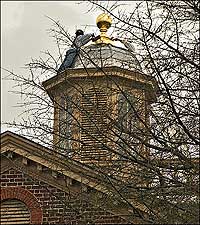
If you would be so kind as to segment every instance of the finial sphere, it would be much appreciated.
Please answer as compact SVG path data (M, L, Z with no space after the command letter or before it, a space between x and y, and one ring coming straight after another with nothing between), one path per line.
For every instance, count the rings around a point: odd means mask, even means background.
M112 40L110 38L107 34L107 30L111 27L112 20L110 16L104 13L103 13L99 15L96 20L97 25L100 31L100 39L99 39L95 42L98 44L112 44Z
M96 20L96 23L99 28L101 27L101 24L107 23L109 27L108 28L111 26L112 21L111 17L107 14L105 13L103 13L99 15Z

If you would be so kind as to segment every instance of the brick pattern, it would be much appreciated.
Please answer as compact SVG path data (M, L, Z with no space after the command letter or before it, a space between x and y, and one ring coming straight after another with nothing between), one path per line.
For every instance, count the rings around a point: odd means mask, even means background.
M43 216L42 210L39 203L33 194L25 189L20 187L7 187L1 189L1 201L8 199L16 199L20 200L25 203L28 208L30 211L31 219L30 217L31 224L41 224L42 222L42 214Z
M17 198L25 203L29 208L32 213L31 218L35 218L34 222L32 219L32 224L40 224L39 218L43 217L43 221L42 224L67 224L71 225L92 224L100 225L107 224L127 224L127 222L122 219L107 212L103 210L98 210L87 203L88 196L85 196L79 193L75 196L62 191L49 185L45 183L31 178L27 175L19 171L11 169L1 174L1 180L2 190L10 190L8 191L3 191L1 194L2 200L8 198ZM35 209L42 209L40 212ZM9 192L10 195L4 194ZM43 210L43 215L40 214Z

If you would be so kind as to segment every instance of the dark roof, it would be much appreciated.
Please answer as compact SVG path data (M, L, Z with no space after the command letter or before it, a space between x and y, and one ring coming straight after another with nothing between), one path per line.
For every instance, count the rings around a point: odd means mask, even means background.
M115 46L111 44L90 44L92 45L84 46L80 49L79 53L74 62L72 68L88 68L101 67L99 68L106 67L115 66L121 68L130 70L139 71L141 72L141 68L139 63L134 52L130 51L127 49Z

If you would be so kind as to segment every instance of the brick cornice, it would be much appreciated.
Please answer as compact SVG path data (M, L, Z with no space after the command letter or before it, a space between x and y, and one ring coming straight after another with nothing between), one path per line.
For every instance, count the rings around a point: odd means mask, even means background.
M101 176L93 170L87 166L79 162L70 159L66 160L65 156L63 156L55 151L41 146L36 143L32 142L21 136L15 134L11 132L7 132L2 134L1 147L1 154L6 153L4 152L11 151L15 153L25 157L25 158L29 159L49 168L50 169L56 171L61 171L64 175L87 185L100 191L105 192L107 191L106 184L102 184Z
M3 173L11 169L14 169L18 171L22 172L30 177L34 180L38 180L43 182L56 188L67 193L76 193L72 190L69 190L69 186L68 188L65 183L65 186L64 184L62 185L57 178L55 178L49 174L48 174L43 171L37 171L37 169L35 169L31 168L26 165L23 165L23 164L20 159L14 160L9 160L5 158L2 162L3 165L1 165L1 173Z

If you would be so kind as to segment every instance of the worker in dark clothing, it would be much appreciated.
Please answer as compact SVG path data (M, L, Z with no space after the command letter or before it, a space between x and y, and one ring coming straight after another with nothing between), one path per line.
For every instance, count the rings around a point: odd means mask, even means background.
M77 55L79 51L80 47L86 44L91 40L96 41L100 36L95 37L93 33L85 34L85 36L83 31L79 29L79 30L76 31L76 36L74 41L72 45L72 48L67 51L66 54L65 58L63 62L58 70L58 73L66 69L64 68L71 68Z

